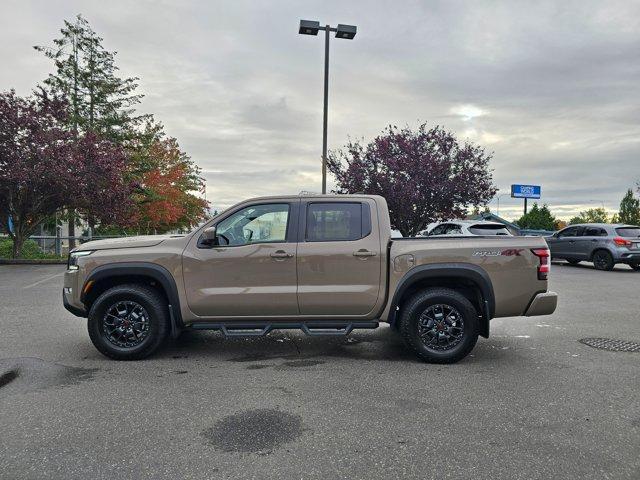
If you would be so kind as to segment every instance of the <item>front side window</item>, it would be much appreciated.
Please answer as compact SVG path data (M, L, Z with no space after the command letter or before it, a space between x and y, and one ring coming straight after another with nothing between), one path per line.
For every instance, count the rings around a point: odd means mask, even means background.
M332 202L328 203L310 203L307 208L306 228L305 241L343 241L356 240L362 238L370 233L370 216L368 205L360 203L347 203Z
M454 224L450 224L447 229L446 232L447 235L460 235L462 234L462 230L460 226L461 225Z
M429 235L432 236L438 235L442 235L445 233L447 226L446 224L442 224L435 227L430 231Z
M579 228L577 227L569 227L562 231L558 234L558 237L562 238L567 237L574 237L578 236Z
M236 246L257 243L281 243L286 241L287 229L289 214L289 204L264 204L247 207L231 215L218 223L217 229L218 245Z

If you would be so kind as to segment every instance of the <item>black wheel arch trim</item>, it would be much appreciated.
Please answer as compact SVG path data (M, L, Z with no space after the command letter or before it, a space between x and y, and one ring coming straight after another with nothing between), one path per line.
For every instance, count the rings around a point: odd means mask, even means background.
M447 278L464 279L472 282L479 287L483 303L480 314L483 319L483 323L480 334L484 337L489 337L489 320L495 316L495 297L492 282L487 272L479 266L465 263L456 263L452 262L421 265L414 267L403 276L395 290L390 308L388 321L392 326L396 324L397 308L401 299L406 291L417 282L427 279Z
M85 293L85 287L89 281L97 282L111 277L122 276L142 276L149 277L158 282L162 287L167 296L170 316L172 333L183 329L184 325L180 309L180 304L177 287L175 280L171 273L165 268L156 264L145 262L123 262L118 263L102 265L96 268L89 274L84 283L80 300L84 305L86 297Z

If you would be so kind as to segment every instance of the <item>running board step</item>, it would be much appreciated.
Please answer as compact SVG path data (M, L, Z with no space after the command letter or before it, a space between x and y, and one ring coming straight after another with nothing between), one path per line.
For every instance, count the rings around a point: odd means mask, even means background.
M263 323L238 323L234 322L222 323L211 323L205 322L192 324L189 328L197 330L220 330L226 337L243 336L264 336L273 330L286 329L299 329L309 336L320 336L324 335L337 336L345 336L355 329L376 329L379 325L379 321L357 321L355 322L310 322L278 323L265 324Z

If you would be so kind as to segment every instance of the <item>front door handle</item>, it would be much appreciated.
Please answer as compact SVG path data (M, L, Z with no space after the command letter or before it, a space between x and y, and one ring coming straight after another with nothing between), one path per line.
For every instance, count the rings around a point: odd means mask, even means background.
M377 255L376 252L369 251L365 249L361 249L353 253L354 256L359 257L372 257Z
M278 250L270 255L272 258L279 259L292 258L294 255L291 253L286 253L286 252L282 250Z

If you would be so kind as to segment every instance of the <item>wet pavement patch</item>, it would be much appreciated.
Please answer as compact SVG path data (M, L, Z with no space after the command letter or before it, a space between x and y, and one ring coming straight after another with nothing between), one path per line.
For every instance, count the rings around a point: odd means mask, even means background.
M324 364L325 362L326 361L314 360L294 360L292 361L286 361L280 366L283 367L307 367Z
M224 452L268 453L287 443L291 442L300 436L303 431L302 420L300 416L273 409L255 409L228 416L220 420L211 428L207 429L203 433L209 444Z
M272 365L266 364L256 364L254 365L250 365L245 368L248 370L257 370L267 368L271 366Z
M14 380L18 377L18 370L14 369L15 370L10 370L5 372L0 375L0 388L3 387L8 384Z
M62 386L73 385L91 379L96 369L89 369L67 366L45 361L41 359L29 357L0 359L0 395L14 393L20 393Z

